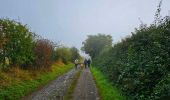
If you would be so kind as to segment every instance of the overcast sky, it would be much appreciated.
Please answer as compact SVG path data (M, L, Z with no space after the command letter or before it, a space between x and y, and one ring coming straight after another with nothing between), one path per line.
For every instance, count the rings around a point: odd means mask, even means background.
M75 46L79 48L82 46L82 42L87 38L86 36L90 34L94 34L101 33L109 34L113 36L114 42L120 41L120 39L125 37L133 31L135 27L138 27L140 23L139 18L145 23L148 24L152 23L154 19L154 15L158 4L160 0L0 0L0 18L8 17L8 18L16 20L28 25L29 28L34 32L40 35L45 38L49 39L55 42L59 41L63 44L70 46ZM168 15L170 8L170 0L163 0L162 8L161 12L162 16Z

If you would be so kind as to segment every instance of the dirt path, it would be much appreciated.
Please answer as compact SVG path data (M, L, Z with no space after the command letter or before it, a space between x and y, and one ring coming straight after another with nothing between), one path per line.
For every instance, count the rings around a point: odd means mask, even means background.
M99 100L99 97L96 86L91 73L88 67L87 69L83 69L83 70L78 80L78 82L76 86L75 90L73 94L73 100Z
M50 83L42 88L38 91L34 92L30 95L22 99L23 100L64 100L64 97L67 96L67 93L70 86L73 81L74 78L77 72L80 71L80 68L76 69L78 70L73 69L65 74L59 77L55 80ZM79 78L73 93L72 96L73 98L71 99L76 100L99 100L99 97L95 83L91 74L90 70L87 68L82 70Z
M56 79L56 80L53 81L49 84L44 87L38 91L35 92L28 96L22 99L25 100L63 100L63 99L66 94L71 82L72 82L74 76L79 70L72 69L72 70Z

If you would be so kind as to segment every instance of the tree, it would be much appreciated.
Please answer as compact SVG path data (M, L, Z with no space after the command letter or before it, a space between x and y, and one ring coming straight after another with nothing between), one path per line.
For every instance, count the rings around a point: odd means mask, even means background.
M71 62L71 53L70 48L64 47L60 47L56 49L56 59L58 60L62 60L66 65L70 60Z
M91 54L89 55L93 58L94 58L98 55L99 55L101 51L105 49L113 47L112 46L112 36L108 35L100 34L96 34L98 35L88 35L88 37L83 43L83 47L80 49L86 52L85 53Z
M75 59L79 59L80 57L80 55L78 49L74 47L73 47L69 50L71 50L71 59L72 63Z

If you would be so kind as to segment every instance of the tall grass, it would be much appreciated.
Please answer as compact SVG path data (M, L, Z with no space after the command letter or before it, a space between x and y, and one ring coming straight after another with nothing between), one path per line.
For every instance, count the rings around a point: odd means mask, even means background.
M94 78L99 91L100 96L101 100L125 100L125 97L121 95L120 89L119 91L116 87L115 87L111 85L104 75L97 69L93 67L92 66L91 71L92 73Z
M39 74L36 73L36 75L34 72L32 73L28 71L27 72L25 75L22 71L23 70L19 70L20 72L17 72L18 74L16 74L12 74L16 76L10 76L9 77L9 73L5 72L7 73L3 72L3 73L0 77L3 77L4 80L0 80L0 81L5 82L6 79L7 81L6 85L2 85L2 83L0 83L0 100L16 100L20 99L26 95L36 90L40 87L48 83L56 78L61 75L70 70L73 66L72 64L64 65L61 66L56 64L52 66L52 71L45 71L39 72ZM24 79L24 77L29 77L28 79ZM19 73L23 73L20 76ZM13 71L15 72L17 71ZM28 76L25 76L26 75ZM23 77L20 77L21 76ZM18 77L17 76L18 75Z

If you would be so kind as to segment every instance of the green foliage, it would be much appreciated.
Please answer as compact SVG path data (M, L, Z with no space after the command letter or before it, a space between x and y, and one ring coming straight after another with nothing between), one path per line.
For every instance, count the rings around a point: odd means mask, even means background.
M25 69L31 68L35 69L44 68L50 69L51 66L53 62L60 59L66 64L76 58L80 58L79 52L78 52L77 48L73 47L74 48L61 47L57 47L57 49L55 49L57 44L54 43L49 40L40 38L35 34L28 29L26 25L22 25L22 24L13 20L5 19L0 19L0 70L3 66L3 68L10 66L11 67L21 67Z
M110 50L106 51L99 55L98 56L96 60L95 58L94 64L108 77L111 82L120 87L124 94L130 97L130 99L146 100L151 99L155 100L163 98L166 98L170 96L169 91L169 87L170 81L169 83L170 66L169 68L170 62L170 17L166 16L158 25L152 24L151 26L147 27L143 25L143 26L133 32L131 37L127 37L127 38L122 40L121 42L114 45Z
M100 95L102 100L125 100L125 97L122 95L120 90L119 90L115 87L111 85L111 84L107 79L100 71L95 68L92 67L91 70L94 77L96 83L99 90Z
M60 47L56 48L56 50L54 51L54 55L56 55L53 57L57 60L61 60L66 64L70 62L74 62L75 59L80 59L80 55L78 49L74 47L70 48L66 47Z
M0 26L2 27L0 33L1 42L0 45L0 62L4 67L6 64L6 59L10 60L9 61L9 64L15 66L21 66L23 64L31 64L33 59L34 59L33 51L32 50L34 45L33 40L33 33L29 31L29 29L24 25L23 25L20 23L13 20L5 19L0 19Z
M163 77L155 87L153 90L154 91L151 96L150 99L158 99L165 100L169 100L170 96L170 73L167 74L167 75ZM161 99L160 97L161 94Z
M64 47L60 47L55 50L56 54L56 58L57 60L61 59L64 63L69 63L67 62L71 61L71 53L70 48Z
M99 55L99 53L105 49L113 47L112 46L112 37L109 35L99 34L97 35L88 35L88 37L85 41L84 43L83 41L83 45L82 50L85 51L88 55L89 53L91 57L94 58L98 55Z
M17 100L21 97L34 90L39 86L44 84L55 78L57 78L55 77L64 73L73 67L73 65L72 64L67 66L55 68L55 71L51 72L49 71L53 70L53 66L50 66L57 60L62 59L64 63L68 64L70 61L76 57L80 57L80 56L77 49L76 48L72 48L58 47L56 50L56 44L46 39L43 39L39 37L28 29L27 26L13 20L7 19L0 19L0 100ZM30 77L31 70L36 70L35 72L40 74L37 75L39 76L35 76L36 78L32 80L28 80L31 76ZM10 73L11 67L18 69L17 68L19 69L23 68L25 70L23 72L18 70L13 71ZM47 73L40 73L43 70L47 71L45 72ZM63 65L62 61L59 63ZM10 78L10 75L14 76ZM22 73L27 72L24 74ZM16 74L19 73L21 74Z
M70 49L71 53L71 60L73 63L75 59L80 59L80 55L78 49L74 47L73 47Z

